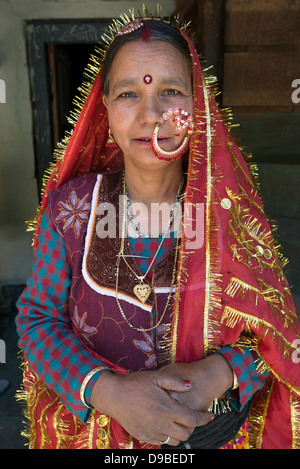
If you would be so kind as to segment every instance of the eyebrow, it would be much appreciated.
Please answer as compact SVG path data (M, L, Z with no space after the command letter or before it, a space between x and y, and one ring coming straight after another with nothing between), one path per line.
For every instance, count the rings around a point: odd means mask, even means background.
M139 79L126 79L118 81L113 87L111 91L116 92L125 88L136 85L139 83ZM167 78L162 78L159 82L159 84L163 85L174 86L186 87L186 83L180 78L172 77L165 77Z
M136 79L126 79L118 81L114 86L113 85L112 91L116 92L117 91L120 89L126 88L129 86L136 85L138 84L138 80Z
M180 78L174 77L169 77L171 78L165 77L167 78L163 78L160 82L160 84L164 85L173 86L186 86L186 82Z

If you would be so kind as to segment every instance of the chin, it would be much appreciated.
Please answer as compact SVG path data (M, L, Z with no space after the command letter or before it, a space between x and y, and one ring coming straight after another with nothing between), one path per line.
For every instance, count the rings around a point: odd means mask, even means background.
M139 162L148 166L151 165L151 167L161 167L163 168L169 166L174 161L168 161L157 158L153 152L151 150L151 153L146 156L142 159L139 159Z
M153 152L150 149L145 151L140 151L137 157L137 155L125 157L124 158L125 162L127 160L133 162L136 167L143 166L152 168L161 166L162 167L166 166L169 162L158 159Z

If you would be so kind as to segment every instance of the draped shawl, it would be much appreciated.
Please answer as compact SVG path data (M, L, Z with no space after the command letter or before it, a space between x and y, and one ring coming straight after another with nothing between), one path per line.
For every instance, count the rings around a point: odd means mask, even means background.
M212 80L204 75L195 48L184 29L179 29L190 48L193 70L194 114L195 130L190 142L185 201L192 209L184 211L182 239L179 256L176 290L169 347L169 363L196 361L226 344L252 347L259 356L259 368L269 370L269 377L263 389L256 393L250 417L250 441L253 448L298 448L300 444L300 410L299 395L300 391L299 354L299 325L290 291L282 267L282 258L267 218L253 178L253 164L248 162L231 135L230 127L215 102ZM56 161L52 166L39 211L38 222L48 204L48 193L75 177L92 172L116 170L123 166L123 158L120 149L106 146L108 138L108 119L106 109L102 102L101 57L93 56L89 69L90 79L81 89L82 93L77 102L77 111L73 115L74 131L63 140L63 148L56 152ZM94 410L88 423L83 426L61 405L52 391L42 392L44 385L26 365L24 382L30 412L30 397L35 396L36 434L51 433L58 447L145 448L151 447L135 440L112 419ZM188 236L197 210L203 204L202 242L191 246ZM127 373L124 369L109 363L114 372ZM99 357L104 363L106 357Z

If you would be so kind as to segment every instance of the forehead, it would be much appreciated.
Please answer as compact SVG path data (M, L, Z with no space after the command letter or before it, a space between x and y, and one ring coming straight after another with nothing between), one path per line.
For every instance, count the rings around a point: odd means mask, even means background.
M112 63L109 75L110 82L126 77L131 77L148 74L159 76L179 76L182 78L186 77L186 81L190 80L191 73L189 64L186 58L171 44L163 41L153 40L148 42L142 41L134 41L126 43L117 53Z

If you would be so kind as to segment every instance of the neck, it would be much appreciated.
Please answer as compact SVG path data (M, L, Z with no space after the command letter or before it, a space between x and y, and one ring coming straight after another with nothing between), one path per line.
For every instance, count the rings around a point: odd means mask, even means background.
M150 170L141 170L138 168L126 166L125 171L125 178L127 187L131 202L140 202L148 206L152 203L161 203L165 202L172 204L176 197L179 185L183 177L183 171L181 161L179 162L174 162L161 169L149 171Z

